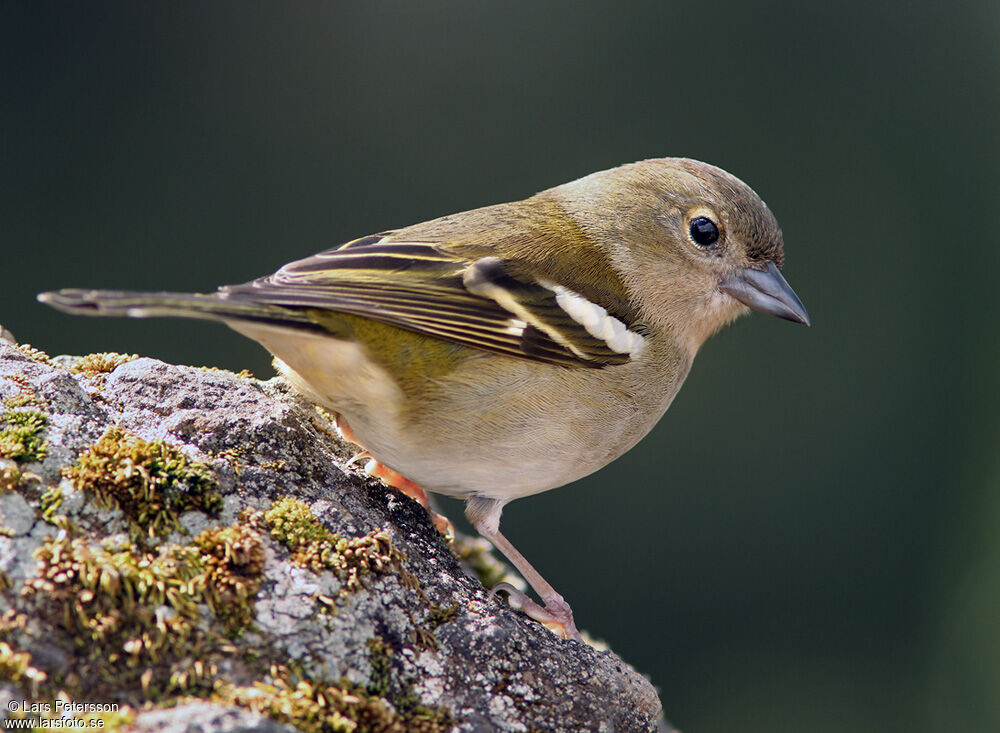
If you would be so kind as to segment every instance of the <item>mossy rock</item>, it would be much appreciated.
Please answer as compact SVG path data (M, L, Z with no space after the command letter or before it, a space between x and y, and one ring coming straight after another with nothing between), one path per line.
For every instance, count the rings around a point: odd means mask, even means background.
M203 730L420 731L660 729L660 704L650 683L611 653L560 638L496 600L460 563L461 554L490 582L507 572L481 544L447 543L418 504L346 465L353 450L335 439L329 417L292 393L283 382L115 355L74 359L0 345L0 391L5 427L19 430L13 455L0 456L0 494L22 507L15 531L0 534L0 682L17 700L86 701L118 706L114 711L95 712L108 728L156 730L191 724Z

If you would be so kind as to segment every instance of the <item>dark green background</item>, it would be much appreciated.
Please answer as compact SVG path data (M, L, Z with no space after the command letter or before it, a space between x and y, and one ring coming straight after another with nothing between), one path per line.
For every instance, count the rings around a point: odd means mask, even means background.
M686 731L1000 731L1000 408L997 204L1000 185L1000 10L996 3L746 3L187 3L57 6L5 3L0 10L0 323L49 353L138 352L171 361L271 373L264 350L221 327L189 321L79 321L34 303L35 292L69 285L200 291L265 274L286 262L362 234L525 195L599 169L646 157L681 155L712 161L743 178L764 197L784 226L787 276L813 315L811 330L758 315L709 341L662 425L623 460L575 485L514 503L505 514L504 530L573 604L579 621L654 679L670 719Z

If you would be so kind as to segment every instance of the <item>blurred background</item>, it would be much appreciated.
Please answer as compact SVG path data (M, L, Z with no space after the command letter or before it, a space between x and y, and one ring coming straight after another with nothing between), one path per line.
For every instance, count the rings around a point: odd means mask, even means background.
M642 158L675 155L708 160L744 179L766 199L784 228L787 276L811 313L812 329L756 315L724 331L705 346L683 391L654 433L619 462L577 484L512 504L505 513L504 531L573 604L578 622L654 680L670 721L689 733L779 731L1000 731L1000 268L1000 6L993 2L761 2L314 3L4 4L0 8L0 322L19 338L51 353L136 352L174 362L272 373L264 350L220 326L190 321L75 320L34 302L37 291L70 286L202 291L269 273L285 262L368 233L523 196L597 170Z

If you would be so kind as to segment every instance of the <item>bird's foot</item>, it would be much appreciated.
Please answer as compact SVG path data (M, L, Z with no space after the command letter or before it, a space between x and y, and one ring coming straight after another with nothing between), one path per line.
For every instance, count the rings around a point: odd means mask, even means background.
M416 483L376 460L368 451L363 451L350 459L347 465L351 465L363 459L370 459L364 469L366 474L373 476L418 502L426 509L435 527L449 542L453 540L455 535L454 527L448 518L434 511L430 505L430 500L425 490Z
M574 621L571 606L558 594L544 599L544 606L537 603L527 595L508 583L499 583L490 590L491 595L505 593L509 607L521 611L531 618L545 626L552 632L565 639L582 640Z

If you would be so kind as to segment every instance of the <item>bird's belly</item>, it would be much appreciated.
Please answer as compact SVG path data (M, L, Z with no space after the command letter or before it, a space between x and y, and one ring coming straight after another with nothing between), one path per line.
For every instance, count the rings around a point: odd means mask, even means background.
M640 395L627 388L629 379L616 379L612 368L603 370L560 368L528 361L488 355L482 358L497 368L484 374L484 364L459 368L417 398L411 397L391 431L365 414L355 417L344 411L358 439L380 461L429 490L463 498L472 494L507 501L561 486L596 471L626 452L655 425L679 387L679 382L652 386L655 392Z
M427 380L421 389L404 392L384 369L370 360L356 343L325 337L303 338L303 334L240 324L239 330L260 342L278 358L277 367L296 389L315 402L344 416L358 442L381 462L430 491L461 497L473 494L507 501L560 486L596 471L628 450L651 429L668 406L686 374L686 364L657 373L660 378L652 380L634 364L598 369L570 369L478 352L447 373Z

